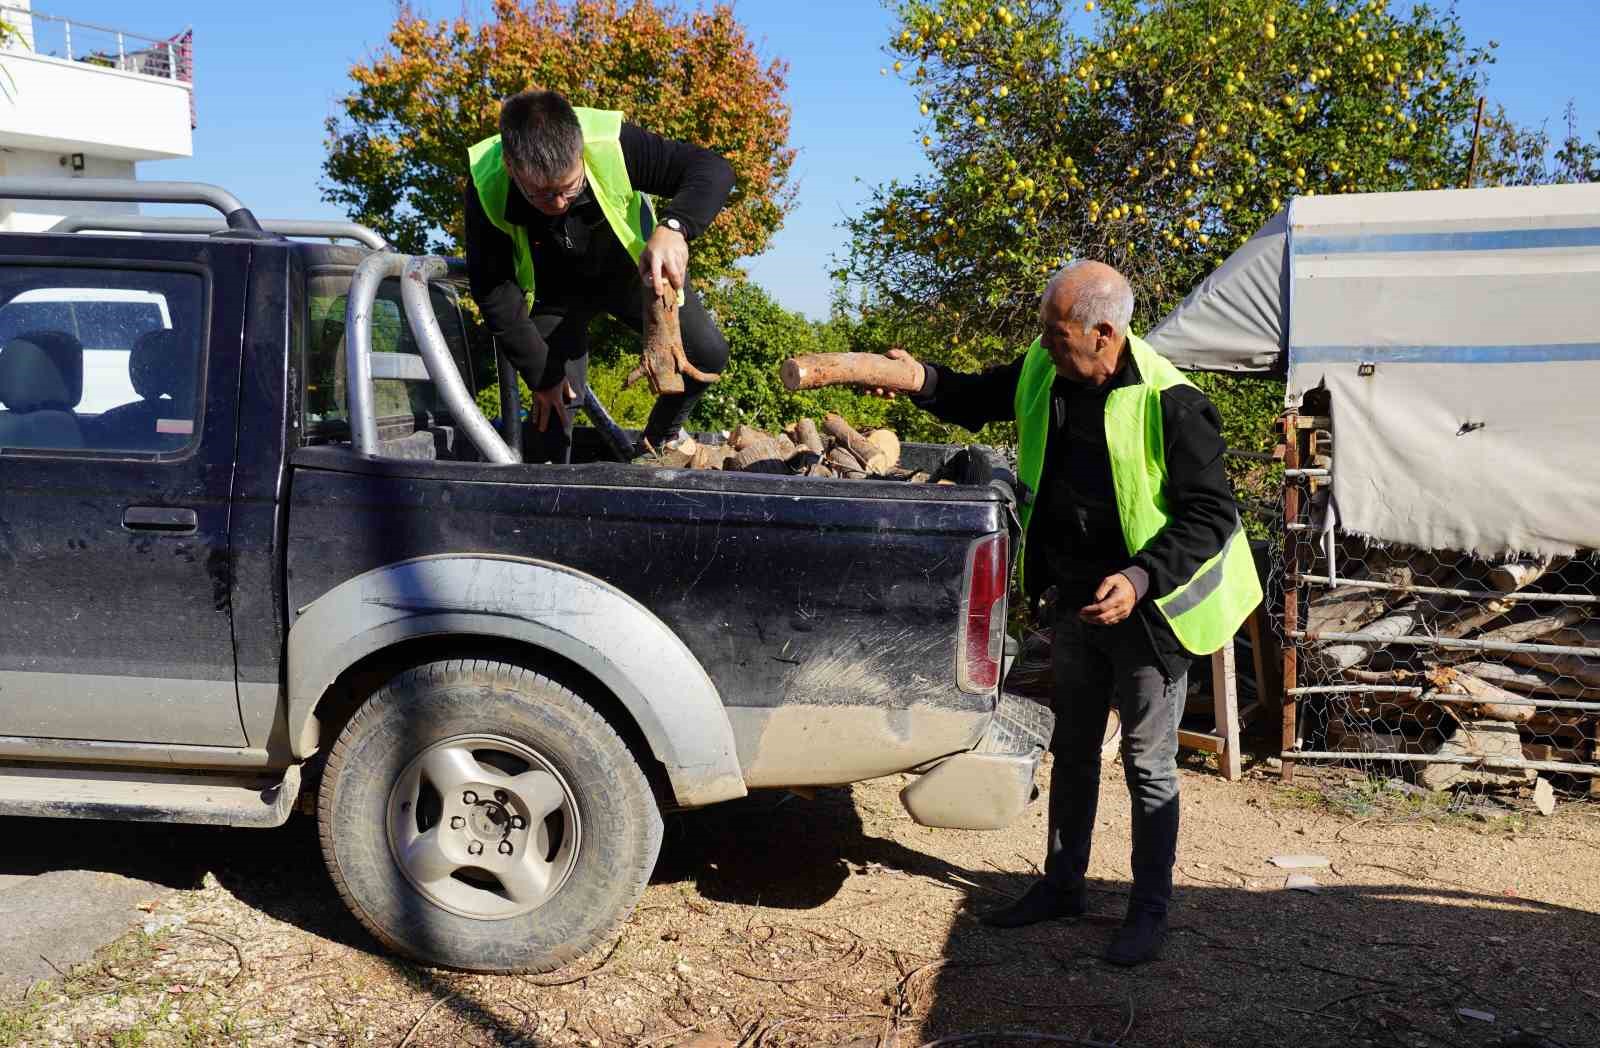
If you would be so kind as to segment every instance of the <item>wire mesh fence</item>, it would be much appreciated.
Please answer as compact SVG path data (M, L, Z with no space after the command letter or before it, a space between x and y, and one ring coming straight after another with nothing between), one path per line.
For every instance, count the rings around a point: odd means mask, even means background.
M1488 560L1452 551L1381 545L1341 530L1331 486L1337 459L1329 419L1291 415L1285 417L1286 457L1270 602L1284 654L1283 758L1291 770L1295 761L1336 761L1430 789L1520 790L1600 797L1600 552L1588 550L1564 557Z

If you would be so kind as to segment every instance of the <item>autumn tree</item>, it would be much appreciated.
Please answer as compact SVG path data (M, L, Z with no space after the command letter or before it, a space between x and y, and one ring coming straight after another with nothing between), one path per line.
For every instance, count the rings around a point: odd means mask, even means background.
M931 171L926 176L883 184L850 227L852 246L843 274L869 292L878 308L923 319L940 337L944 353L964 362L992 362L1032 336L1042 279L1070 256L1102 259L1130 275L1140 302L1137 326L1148 326L1294 195L1459 186L1465 178L1472 120L1488 51L1468 47L1455 15L1420 6L1399 14L1381 0L1112 0L1069 10L1060 0L907 0L889 45L893 72L910 86Z
M727 274L736 260L763 250L793 203L787 176L795 154L787 145L791 112L784 98L786 63L762 61L727 3L689 15L651 1L579 0L575 2L494 0L492 18L478 26L465 19L429 23L403 7L388 37L388 48L350 71L355 87L341 102L341 114L329 119L324 196L408 252L460 253L467 148L496 130L501 99L532 86L559 91L575 105L623 110L629 119L658 134L707 146L725 157L734 168L737 184L725 210L694 246L692 265L701 278Z

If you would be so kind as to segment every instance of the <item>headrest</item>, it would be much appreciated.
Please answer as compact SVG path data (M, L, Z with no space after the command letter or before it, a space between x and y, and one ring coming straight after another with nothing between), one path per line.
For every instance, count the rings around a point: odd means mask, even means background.
M73 410L81 400L83 385L83 353L81 342L63 331L37 331L19 335L0 349L0 401L12 412L29 412L46 409Z
M137 339L130 352L129 373L131 384L141 398L151 401L168 395L176 402L187 404L193 394L195 362L185 350L176 330L164 329L148 332Z

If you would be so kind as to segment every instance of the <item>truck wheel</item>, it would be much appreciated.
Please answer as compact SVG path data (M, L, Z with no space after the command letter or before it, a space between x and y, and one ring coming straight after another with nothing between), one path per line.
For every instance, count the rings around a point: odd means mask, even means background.
M564 686L525 668L496 661L450 659L407 670L366 701L342 731L328 758L319 798L319 828L324 859L340 895L360 922L387 947L427 964L483 972L547 971L571 962L596 945L627 916L643 892L659 852L663 825L648 782L627 745L593 708Z

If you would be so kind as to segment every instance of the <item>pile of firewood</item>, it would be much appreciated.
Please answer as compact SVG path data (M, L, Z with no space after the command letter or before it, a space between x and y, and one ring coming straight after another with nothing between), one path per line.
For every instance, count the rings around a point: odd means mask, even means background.
M1585 708L1541 708L1541 703L1600 703L1600 609L1593 603L1527 599L1530 595L1582 593L1600 579L1600 560L1556 558L1492 564L1442 553L1366 546L1346 537L1341 554L1341 585L1319 591L1306 610L1309 634L1304 682L1394 686L1394 691L1354 694L1329 712L1329 740L1335 748L1355 752L1433 753L1446 756L1508 758L1581 764L1600 763L1600 713ZM1417 778L1431 789L1468 782L1503 785L1534 780L1535 770L1474 768L1457 764L1424 764ZM1531 649L1507 651L1429 644L1383 645L1381 637L1528 645ZM1365 642L1316 641L1318 633L1360 633L1379 638ZM1538 646L1591 648L1593 655L1537 651ZM1599 773L1590 787L1600 795Z
M828 414L820 427L810 418L801 419L780 433L770 433L744 424L725 434L721 443L701 442L688 437L659 449L650 448L640 463L668 468L709 469L798 476L853 479L876 478L926 482L929 474L900 467L900 440L891 429L874 429L862 435L838 414Z

